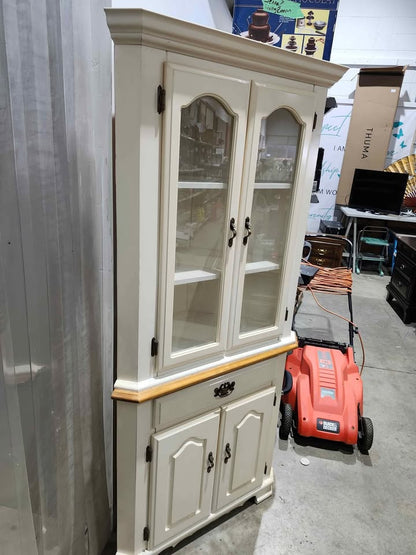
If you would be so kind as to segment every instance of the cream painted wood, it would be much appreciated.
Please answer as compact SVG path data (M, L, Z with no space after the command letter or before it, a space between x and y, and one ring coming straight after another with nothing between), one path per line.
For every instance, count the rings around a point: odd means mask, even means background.
M254 41L248 41L242 37L192 24L141 9L117 9L107 8L105 10L114 43L119 44L141 45L182 54L207 61L211 61L246 70L257 71L261 70L264 74L284 78L294 82L309 83L330 88L346 71L345 67L320 60L287 52L283 49L271 48L265 44Z
M222 376L156 400L154 406L154 426L158 430L193 417L202 412L207 412L220 407L229 402L247 395L255 391L265 389L275 383L282 384L283 370L281 366L281 360L283 356L253 365L249 372L245 369ZM231 384L234 382L231 392L225 397L220 397L215 390L226 384Z
M232 78L248 80L252 83L259 82L265 85L277 87L282 91L292 93L300 92L301 93L309 92L313 93L316 89L316 83L312 84L305 81L292 81L280 76L272 77L263 72L263 69L259 63L254 70L243 71L239 63L232 64L233 66L216 63L204 59L203 70L209 72L218 72L219 66L226 70L226 75ZM201 65L197 57L186 56L170 51L166 53L166 59L168 63L177 64L181 66L196 69L201 69Z
M131 187L117 186L118 223L120 229L118 255L118 295L119 299L118 322L119 339L118 360L118 379L129 381L146 379L152 376L155 362L161 371L171 374L177 371L205 364L209 355L214 362L221 355L244 353L245 344L274 346L287 337L290 330L290 316L293 294L288 295L289 288L293 291L293 273L287 270L287 259L280 270L285 288L282 294L277 321L281 321L288 307L288 317L277 333L273 326L265 335L264 330L240 337L235 341L237 325L222 324L221 329L228 327L228 350L221 349L217 343L194 349L183 357L170 356L172 364L167 368L163 361L168 350L163 339L166 334L165 315L167 311L165 295L167 288L158 277L162 276L168 253L162 239L160 249L157 241L160 221L162 228L161 236L170 235L165 229L166 216L166 202L160 202L159 191L155 185L153 178L149 181L142 172L135 169L148 168L148 175L160 176L162 196L170 194L165 179L171 153L165 143L164 152L169 152L169 161L164 154L158 165L161 141L169 142L167 125L169 106L163 117L165 128L162 135L162 117L148 108L156 104L155 90L150 88L150 83L164 82L161 76L164 65L160 60L168 60L171 65L184 66L196 75L196 67L201 68L201 60L179 54L175 47L172 52L145 47L139 40L138 46L124 46L125 42L120 38L124 24L128 25L121 13L114 14L116 21L116 66L124 68L116 72L116 97L122 98L116 101L117 119L117 136L117 159L122 167L118 183L130 182ZM311 83L291 82L282 78L283 73L274 69L277 75L274 80L269 74L263 75L258 71L247 71L245 81L256 82L265 87L272 86L287 93L292 88L295 94L317 90ZM237 67L225 66L204 60L204 72L241 81L240 62ZM157 336L163 354L156 358L150 357L150 336ZM152 78L141 91L143 80L135 78L135 72L130 68L138 68L141 74L152 74ZM293 229L293 221L302 219L302 223L297 222L297 230L304 226L303 216L298 211L291 213L290 225ZM231 311L222 310L222 314L238 314L239 310L235 309L236 294L232 292ZM134 114L134 99L139 99L140 106L139 117L129 118L130 113ZM309 193L302 189L310 184L306 181L300 185L302 206ZM139 148L141 162L138 167L135 145L146 144L146 148ZM241 212L238 223L239 235L243 233L244 219ZM301 252L298 245L291 253L290 262L297 259L296 252ZM134 220L135 206L139 208L139 225ZM309 157L312 165L316 151L315 146ZM158 299L156 293L158 280L161 284ZM314 83L323 83L317 73ZM136 291L134 285L137 281L143 285ZM277 57L282 56L278 49L272 49ZM127 87L117 86L117 82L128 83ZM138 235L140 239L135 249L134 245ZM109 11L109 21L114 16ZM156 333L156 317L159 322ZM156 303L159 308L157 314L155 310ZM154 14L150 18L154 25ZM261 52L265 45L259 45ZM160 174L162 162L164 170ZM130 131L124 134L124 128Z
M143 528L148 525L149 513L149 500L148 493L150 473L150 465L145 460L145 452L149 441L150 433L143 435L143 430L152 430L152 408L150 403L141 405L129 403L117 403L117 457L116 461L118 506L117 515L117 547L118 553L133 554L140 553L146 549L147 545L143 538Z
M299 265L327 88L340 79L346 68L142 10L107 10L106 14L115 49L117 260L117 447L118 517L117 546L119 554L158 553L253 497L259 501L271 495L274 478L271 463L278 416L278 400L273 407L271 391L280 392L286 350L296 342L291 326ZM170 337L174 281L185 286L199 282L211 285L217 278L217 269L196 266L176 269L173 265L177 195L192 186L198 194L203 189L214 191L221 186L214 181L178 180L180 109L194 98L212 94L237 118L227 216L236 218L238 243L231 250L225 249L225 265L221 294L222 304L217 336L211 344L174 355L166 337ZM291 193L284 257L279 262L268 259L245 263L242 239L245 218L251 210L260 119L279 107L290 110L303 129L295 182L289 189L286 183L261 185L265 190ZM256 273L280 272L281 284L274 327L242 336L238 329L243 279ZM214 398L214 389L230 379L236 385L229 397ZM203 454L215 452L220 445L212 472L202 473ZM161 115L157 111L157 87L162 84L166 93L166 109ZM223 453L226 443L232 444L232 459L224 464ZM151 356L152 336L159 340L159 355ZM146 451L151 442L154 448L153 462L146 462ZM251 459L254 449L247 447L257 441L261 454ZM317 115L317 130L310 130L314 111Z
M157 545L187 528L204 519L210 514L215 471L217 441L219 425L219 410L153 436L154 458L153 469L152 544Z
M249 102L250 82L246 80L231 78L224 74L221 66L215 71L208 72L175 64L167 63L165 67L165 84L170 93L167 99L164 124L163 159L163 181L167 186L163 187L161 262L161 277L160 300L160 334L163 354L159 359L161 365L159 373L192 360L225 350L228 326L228 314L230 310L232 272L235 248L229 248L227 244L229 236L228 223L232 217L237 217L246 131L246 116ZM202 96L210 96L217 99L233 118L232 156L228 188L228 195L225 218L223 224L223 269L218 276L221 280L220 302L216 336L215 340L207 344L174 352L172 348L175 274L175 255L177 215L178 188L184 188L186 184L178 182L180 153L179 148L181 136L181 109ZM186 332L194 335L188 338L198 343L204 325L195 324Z
M260 492L259 497L267 497L270 493L271 468L269 446L273 444L276 421L275 399L276 387L271 387L256 393L181 425L172 427L153 436L154 457L152 483L152 518L150 529L154 531L151 545L156 548L195 524L211 519L227 505L234 506L236 502L245 500L250 492ZM214 497L214 476L217 491Z
M226 505L231 503L251 490L258 488L262 483L265 472L266 460L266 449L270 435L270 426L273 413L276 389L272 387L224 407L222 417L222 431L218 451L219 467L217 471L218 476L216 509L220 509Z
M158 271L158 244L161 119L156 110L155 91L163 79L163 64L165 52L146 48L139 49L128 46L120 46L115 49L115 85L117 93L115 99L116 116L115 120L116 144L116 175L117 191L116 196L117 224L117 377L128 380L144 379L154 374L154 360L150 355L150 340L156 333L156 315ZM143 74L145 74L147 87L143 87Z
M209 515L206 519L201 521L183 532L180 533L155 547L147 549L143 552L147 555L155 555L162 552L168 547L175 546L182 540L198 531L202 528L211 524L234 509L242 506L248 500L252 498L257 505L273 495L274 472L272 468L270 474L264 478L260 488L250 492L233 503L218 511ZM124 555L126 554L117 551L117 555Z

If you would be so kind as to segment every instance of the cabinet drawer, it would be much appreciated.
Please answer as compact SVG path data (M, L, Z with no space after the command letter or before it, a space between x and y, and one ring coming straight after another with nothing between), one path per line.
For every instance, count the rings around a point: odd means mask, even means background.
M414 264L416 264L416 250L412 248L401 240L399 240L398 243L398 255L402 254L409 258L410 261L413 261Z
M236 400L246 395L275 384L279 392L282 382L285 356L280 356L251 366L188 388L158 399L154 403L154 425L157 431L173 424L221 406L228 402Z
M416 264L408 260L402 256L398 255L397 258L395 265L395 269L399 270L399 271L410 279L415 275L416 269Z
M408 299L411 293L412 285L410 281L402 274L395 268L391 280L392 284L396 290L404 299Z

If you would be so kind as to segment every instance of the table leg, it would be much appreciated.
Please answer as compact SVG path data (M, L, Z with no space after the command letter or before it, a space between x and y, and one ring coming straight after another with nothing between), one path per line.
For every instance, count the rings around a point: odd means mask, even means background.
M357 247L356 248L357 236L357 218L354 217L353 220L353 273L356 272Z
M353 219L352 217L348 217L347 220L347 224L345 233L345 237L348 239ZM354 250L354 243L352 243L352 249L350 253L350 258L347 260L350 264L352 259L352 266L353 273L355 270Z
M351 228L352 220L351 216L350 218L349 216L347 223L347 225L345 233L345 237L347 237L347 239Z

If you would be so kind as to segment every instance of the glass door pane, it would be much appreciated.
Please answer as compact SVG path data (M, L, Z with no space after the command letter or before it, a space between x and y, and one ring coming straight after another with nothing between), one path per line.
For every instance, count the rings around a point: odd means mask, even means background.
M299 140L300 126L290 111L286 109L278 109L266 118L262 118L261 126L255 179L256 183L283 183L292 184L293 182Z
M266 118L262 118L261 125L253 197L250 217L246 219L247 234L252 233L247 239L247 251L240 325L240 335L276 325L277 307L281 284L281 275L286 239L286 235L298 154L301 126L289 110L283 108L275 111Z
M225 250L227 239L225 235L227 228L226 220L229 190L230 166L234 128L234 119L216 98L203 95L181 110L179 175L178 180L175 264L172 339L172 353L216 342L218 334Z

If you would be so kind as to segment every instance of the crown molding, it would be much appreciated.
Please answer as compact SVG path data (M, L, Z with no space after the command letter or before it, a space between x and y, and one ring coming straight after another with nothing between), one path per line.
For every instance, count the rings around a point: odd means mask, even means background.
M318 86L329 87L339 80L348 68L340 65L294 53L232 34L176 19L142 9L129 9L107 8L105 12L112 39L116 45L141 45L165 51L173 52L245 69L264 73L274 76L297 80Z

